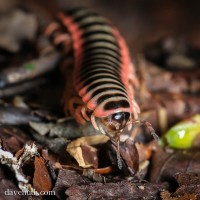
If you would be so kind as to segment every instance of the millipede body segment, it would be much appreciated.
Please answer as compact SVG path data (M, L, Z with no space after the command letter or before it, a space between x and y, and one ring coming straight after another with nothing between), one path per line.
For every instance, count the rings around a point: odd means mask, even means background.
M109 128L111 130L122 130L132 118L137 119L139 111L139 108L134 100L131 82L136 84L136 79L133 66L131 63L128 50L124 40L118 31L108 20L91 10L86 8L77 8L64 12L58 13L56 20L46 29L46 33L53 42L59 48L66 52L65 57L72 50L74 63L73 80L73 84L79 98L75 97L66 102L68 109L78 122L83 123L90 120L96 129L103 126ZM100 126L97 124L96 119L100 119Z

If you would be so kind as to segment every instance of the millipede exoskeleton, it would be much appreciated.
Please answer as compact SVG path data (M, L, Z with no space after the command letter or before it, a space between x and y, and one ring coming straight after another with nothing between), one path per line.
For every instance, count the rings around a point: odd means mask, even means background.
M138 84L136 76L134 72L134 67L131 62L127 46L123 38L118 31L108 20L91 10L86 8L77 8L64 12L58 13L56 20L46 28L45 34L53 41L53 43L64 51L66 58L70 51L73 56L74 63L73 78L73 85L77 93L75 97L65 100L65 107L79 123L83 123L86 121L91 121L95 129L99 129L103 132L106 133L114 131L121 132L127 125L131 125L133 121L138 119L139 108L134 98L134 87Z

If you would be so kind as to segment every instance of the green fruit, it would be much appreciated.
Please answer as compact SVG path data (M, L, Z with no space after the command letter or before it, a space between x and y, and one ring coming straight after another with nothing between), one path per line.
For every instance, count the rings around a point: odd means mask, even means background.
M191 148L194 141L196 137L200 132L200 115L198 114L197 114L186 120L180 122L175 125L166 132L162 138L161 141L162 144L166 144L172 148L183 149Z

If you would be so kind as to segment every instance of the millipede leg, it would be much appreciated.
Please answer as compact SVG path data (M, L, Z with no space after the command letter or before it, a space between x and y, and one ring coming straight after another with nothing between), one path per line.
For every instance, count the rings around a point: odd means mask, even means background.
M81 98L76 96L77 97L72 97L68 102L68 104L65 104L65 113L68 109L69 111L72 116L74 116L74 115L76 108L75 107L82 105L82 101Z
M87 114L86 111L86 107L84 105L81 110L81 112L85 120L90 121L90 119Z
M100 130L99 129L97 125L95 119L95 117L92 113L91 118L91 122L93 126L96 130Z
M75 111L75 118L77 122L81 124L85 124L85 122L86 122L81 113L82 107L83 106L78 106Z

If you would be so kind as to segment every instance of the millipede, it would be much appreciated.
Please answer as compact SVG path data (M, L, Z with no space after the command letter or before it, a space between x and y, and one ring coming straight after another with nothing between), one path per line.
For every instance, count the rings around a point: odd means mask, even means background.
M73 56L73 85L77 93L77 95L68 100L65 100L65 111L69 111L72 116L80 123L85 123L86 121L90 121L94 127L104 133L116 132L120 132L126 127L131 127L133 121L137 121L140 110L138 105L134 98L134 88L138 86L138 82L135 73L134 65L132 64L127 46L123 38L115 27L106 19L91 9L80 7L82 8L76 8L63 12L59 12L54 22L53 22L46 28L45 33L56 46L63 51L65 56L71 52Z

